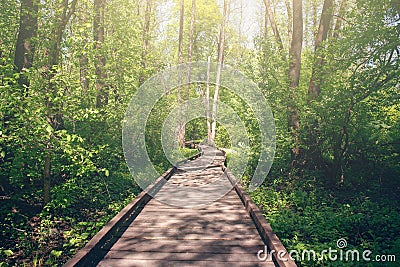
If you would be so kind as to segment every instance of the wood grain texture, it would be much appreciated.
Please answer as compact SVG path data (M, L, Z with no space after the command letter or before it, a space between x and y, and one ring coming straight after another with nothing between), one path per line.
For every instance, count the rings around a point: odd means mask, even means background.
M289 265L273 261L269 256L265 262L258 259L257 254L260 250L264 251L266 244L275 248L284 248L259 210L240 186L231 186L232 179L223 166L225 159L224 153L209 147L201 147L201 157L186 161L178 165L173 175L163 183L155 197L147 201L141 206L139 214L119 227L119 231L113 233L114 240L106 245L98 245L101 257L97 262L91 261L92 265L103 266L269 266L296 266L292 261Z

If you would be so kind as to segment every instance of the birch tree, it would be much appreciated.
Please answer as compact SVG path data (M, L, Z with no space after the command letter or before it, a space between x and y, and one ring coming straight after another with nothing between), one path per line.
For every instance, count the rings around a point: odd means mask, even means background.
M192 0L191 16L190 25L189 35L188 50L188 61L186 62L190 63L192 60L193 49L194 39L195 15L196 9L196 1ZM187 118L188 106L188 102L185 102L184 107L184 112L183 110L181 125L179 135L179 142L182 147L184 146L185 140L186 126ZM185 99L183 100L189 100L190 94L190 82L191 70L191 66L192 65L188 64L186 78L186 88Z
M224 53L225 45L225 30L227 14L228 0L224 0L223 9L223 13L221 25L220 30L219 40L218 53L218 64L216 78L216 82L213 101L212 112L211 116L212 120L211 129L211 136L210 140L212 144L215 142L216 131L217 119L217 106L219 95L221 75L223 64Z

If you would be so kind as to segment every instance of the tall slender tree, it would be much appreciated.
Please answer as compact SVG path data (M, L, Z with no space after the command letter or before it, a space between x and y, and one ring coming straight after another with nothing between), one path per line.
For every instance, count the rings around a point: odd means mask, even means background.
M292 136L293 147L291 151L292 159L292 163L297 164L298 163L300 154L300 148L299 131L300 127L299 112L295 100L298 94L297 89L299 85L301 64L301 56L303 37L303 27L302 4L302 0L293 0L293 33L291 45L289 51L289 68L288 72L289 86L289 90L287 111L288 115L288 129Z
M147 67L147 60L146 58L148 53L150 41L150 35L149 37L150 31L151 14L152 10L153 2L152 0L147 0L146 3L146 7L144 19L144 23L142 35L142 42L141 65L143 70L142 71L139 78L139 82L141 85L144 81L144 77L145 78L143 73Z
M315 54L315 59L311 78L309 87L308 94L311 99L315 99L319 96L320 88L320 72L323 62L323 57L321 49L322 43L327 40L329 30L332 17L333 0L325 0L323 6L322 12L318 29L317 35L316 35L314 48Z
M333 37L336 38L340 37L339 36L339 34L343 21L343 16L347 7L347 0L342 0L340 6L335 25L333 33Z
M183 146L185 142L186 124L187 120L188 104L187 100L189 99L190 93L190 82L191 82L190 78L191 74L191 66L192 65L188 64L186 78L186 88L185 99L186 101L184 106L184 110L182 115L181 128L179 135L179 141L182 147L182 144ZM195 15L196 9L196 1L192 0L191 17L189 34L188 53L188 62L189 64L192 60L193 49L194 39Z
M293 17L291 4L290 0L285 0L286 10L287 8L288 19L287 28L288 36L289 46L290 46L292 38L293 30Z
M14 64L16 68L16 71L21 73L18 80L19 84L22 86L28 87L29 83L28 79L24 73L24 71L32 67L35 49L35 38L37 37L38 25L38 5L37 0L20 0L20 19L18 35L15 50Z
M96 107L100 108L108 104L108 86L106 81L107 77L105 68L106 64L106 58L102 49L103 44L105 40L105 18L106 0L94 0L94 17L93 24L94 46L96 55L95 58L96 87L97 92L96 99Z
M79 71L80 81L82 92L81 94L83 103L88 104L88 97L89 81L88 77L89 73L88 68L89 63L88 52L86 49L81 49L84 50L80 52L79 59ZM78 3L79 12L78 23L81 25L83 25L89 21L88 3L86 1L82 1ZM86 30L83 34L83 39L85 42L84 46L85 44L86 46L89 41L89 35L87 31Z
M323 6L317 34L315 38L314 51L314 64L312 70L312 74L310 80L308 92L308 101L317 100L320 93L322 75L321 70L323 67L323 62L324 58L322 46L323 42L327 40L329 31L331 27L333 4L333 0L325 0ZM319 127L317 119L314 118L309 127L308 132L308 157L311 161L310 163L316 166L320 165L322 156L319 147L318 129Z
M59 2L58 10L61 12L56 18L55 25L52 35L52 39L50 44L48 58L48 65L44 67L46 70L43 74L47 81L45 90L46 94L45 102L46 110L46 119L53 131L64 129L64 124L60 101L56 101L58 93L58 89L53 80L57 73L57 66L59 63L60 58L62 37L64 33L67 24L74 13L76 8L77 0L73 0L70 5L68 1ZM51 152L53 148L53 135L51 134L49 139L46 144L46 150L44 162L43 178L44 184L43 194L44 200L44 205L50 201L51 177Z
M207 141L210 145L212 141L211 138L211 126L210 107L210 72L211 58L209 55L207 63L207 68L206 87L206 94L205 98L206 104L205 103L206 114L207 132Z
M218 64L216 78L216 82L213 101L212 112L211 116L212 120L211 129L211 143L215 142L216 133L217 117L217 106L219 95L221 75L223 64L225 44L225 29L227 17L227 14L228 0L224 0L223 9L223 14L220 29L219 41L218 52Z
M181 106L182 102L182 93L183 71L182 67L183 59L183 46L184 24L184 0L180 0L180 12L179 27L178 48L178 62L179 66L178 73L178 86L177 97L178 107L177 126L177 130L176 135L178 138L179 144L182 148L184 145L183 139L180 138L182 129L181 127L182 125L182 118L183 114Z
M266 9L268 19L269 19L271 27L280 50L283 51L284 46L278 29L275 17L275 15L272 9L270 0L264 0L264 4Z

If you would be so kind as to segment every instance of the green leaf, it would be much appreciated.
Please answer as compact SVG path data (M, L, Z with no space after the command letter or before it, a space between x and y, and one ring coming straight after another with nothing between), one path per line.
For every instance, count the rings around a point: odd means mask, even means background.
M54 258L59 258L61 256L62 252L63 251L53 250L52 250L50 254L50 255L56 257Z
M52 133L53 131L53 129L51 125L49 125L46 127L46 131L49 133Z
M108 177L109 175L109 170L105 169L105 176Z
M3 251L6 256L9 257L13 255L14 253L14 252L8 249L9 250L5 250Z

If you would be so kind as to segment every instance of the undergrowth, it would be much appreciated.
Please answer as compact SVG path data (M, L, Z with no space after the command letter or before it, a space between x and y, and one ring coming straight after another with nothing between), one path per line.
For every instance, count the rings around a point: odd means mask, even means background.
M398 197L399 185L395 177L387 177L386 184L372 178L366 183L354 185L351 180L361 180L356 172L348 171L349 179L341 186L328 185L325 177L319 173L304 173L298 174L290 173L277 177L272 177L267 180L262 187L251 193L252 198L261 209L275 232L289 252L293 250L297 251L300 256L296 262L298 266L397 266L400 256L400 239L398 234L400 230L400 201ZM375 262L375 255L393 255L398 262ZM351 254L347 257L345 253L351 250L358 250L360 261L352 260ZM366 258L371 258L371 262L363 261L362 252L369 250L373 253ZM348 245L342 249L337 248L338 239L345 239ZM338 251L329 258L327 253L322 252L330 249ZM307 250L316 252L316 258L308 257ZM340 249L344 254L340 260ZM304 251L306 256L301 256ZM334 260L335 255L339 258Z
M42 208L39 204L42 200L33 198L34 194L29 192L22 192L17 195L13 195L10 199L2 200L0 228L0 266L59 266L64 263L81 248L113 217L139 193L139 189L134 183L129 175L122 173L116 173L112 176L106 177L95 176L82 179L71 179L67 182L52 188L52 201Z

